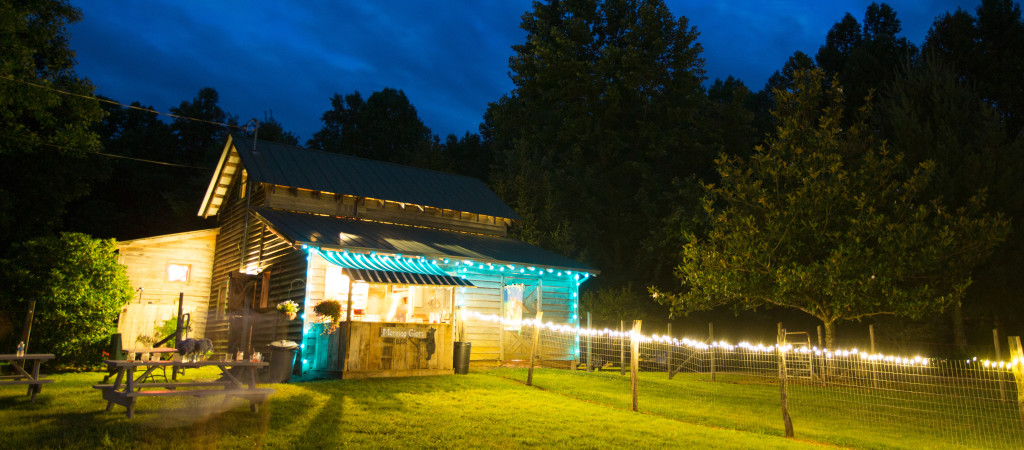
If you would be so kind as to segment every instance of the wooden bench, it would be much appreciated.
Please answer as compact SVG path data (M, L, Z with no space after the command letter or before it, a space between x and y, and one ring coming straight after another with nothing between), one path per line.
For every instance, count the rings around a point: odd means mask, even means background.
M236 361L208 362L129 361L108 361L108 365L119 370L114 384L99 384L91 386L101 391L103 399L108 401L106 411L111 411L115 404L127 407L127 418L133 418L136 399L142 397L182 396L203 397L224 395L226 400L232 397L240 397L249 401L251 411L258 412L258 405L265 402L270 395L274 393L274 389L256 387L256 369L268 365L264 362ZM168 381L164 382L144 383L139 382L153 369L167 366L196 368L206 366L216 366L222 371L223 379L216 381L190 382ZM228 368L239 369L245 381L240 381ZM135 377L135 369L145 369L143 376Z
M40 392L42 385L54 382L54 380L40 378L39 370L41 362L54 359L56 357L52 354L28 354L23 356L9 355L0 355L0 361L9 361L11 367L15 370L15 374L0 376L0 386L9 385L28 385L28 395L32 396L30 402L35 400L36 394ZM24 367L28 362L32 362L32 369L31 373L26 371Z

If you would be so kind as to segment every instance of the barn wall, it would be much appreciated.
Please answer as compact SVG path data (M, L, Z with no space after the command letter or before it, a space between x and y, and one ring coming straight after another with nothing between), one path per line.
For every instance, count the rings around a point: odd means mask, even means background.
M471 268L465 264L441 266L448 272L465 276L476 288L458 288L456 302L468 311L474 311L481 314L502 316L504 312L503 299L504 286L514 284L524 284L524 319L536 317L538 293L544 322L577 325L578 289L580 282L576 276L579 272L573 272L554 270L550 272L540 269L520 271L522 267L500 271L497 266L491 266L475 263ZM529 350L518 331L503 331L501 323L476 319L466 314L465 326L466 340L472 342L471 360L507 360L528 358ZM567 343L564 353L568 355L573 351Z
M152 336L155 327L176 316L179 293L184 294L184 312L190 313L192 324L191 336L203 336L206 330L208 298L210 290L215 246L218 232L214 229L126 241L118 244L118 261L127 267L127 274L136 294L131 303L122 308L117 331L122 334L122 348L134 348L144 346L137 341L138 336ZM168 281L167 269L169 264L184 264L190 266L188 281Z
M290 299L301 305L305 290L306 260L304 251L293 246L276 234L253 214L248 214L248 231L245 230L246 208L246 199L239 196L239 176L235 181L218 212L220 224L211 288L208 292L208 318L207 337L214 339L215 353L235 351L227 346L231 314L225 311L229 273L243 269L262 269L261 274L269 271L270 286L266 305L260 305L261 286L256 287L256 309L252 315L253 328L252 347L254 351L266 352L266 345L275 340L285 339L298 341L301 334L301 320L289 321L275 310L277 304ZM251 194L251 207L262 204L264 193L262 189L256 188ZM240 244L245 234L245 246Z

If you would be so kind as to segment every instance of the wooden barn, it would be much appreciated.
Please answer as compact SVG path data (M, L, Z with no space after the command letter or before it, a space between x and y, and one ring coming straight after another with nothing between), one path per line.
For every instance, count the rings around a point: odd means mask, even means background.
M184 312L189 314L192 335L203 336L205 332L215 245L218 229L209 229L190 232L158 236L118 242L118 263L127 266L127 275L135 291L135 296L130 304L123 306L118 323L118 332L122 335L122 348L150 347L140 341L139 337L154 337L154 329L165 321L177 317L179 295L184 294Z
M297 362L300 370L341 377L397 376L452 373L453 340L471 341L473 360L523 359L528 353L517 330L475 318L466 311L527 319L543 309L545 321L577 325L578 286L598 271L572 260L506 236L509 224L520 218L479 179L233 136L228 139L200 209L199 216L219 218L213 258L205 336L214 340L217 351L264 351L269 342L288 339L302 344ZM334 299L343 307L339 330L326 334L324 320L313 312L315 304ZM301 306L299 317L291 321L274 309L289 299ZM576 348L565 348L566 360L576 357Z

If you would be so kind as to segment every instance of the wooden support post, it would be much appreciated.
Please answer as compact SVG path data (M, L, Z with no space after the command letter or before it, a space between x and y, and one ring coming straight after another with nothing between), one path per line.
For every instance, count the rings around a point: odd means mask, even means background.
M1016 383L1018 409L1022 425L1024 427L1024 364L1020 363L1024 360L1024 349L1022 349L1021 341L1019 336L1009 336L1008 341L1009 358L1019 362L1012 365L1015 383Z
M498 333L499 365L503 363L505 359L504 350L505 350L504 339L504 333L505 335L504 327L500 320L495 324L497 325ZM507 294L506 290L505 277L501 276L501 300L499 304L499 317L504 318L506 313L505 306L505 298Z
M870 361L872 383L874 388L878 389L877 368L877 363L874 359ZM875 338L874 325L870 323L869 328L870 350L872 355L876 355Z
M993 329L992 332L997 361L1002 361L1001 351L998 333L998 329ZM999 385L1001 401L1006 401L1006 396L1003 375L1002 371L997 369L996 374Z
M670 380L673 376L673 372L672 367L674 346L671 341L672 337L672 324L668 322L667 327L667 335L669 339L669 343L667 345L667 353L666 357L668 377Z
M541 331L542 311L536 311L536 324L534 328L534 334L531 349L529 370L528 373L527 386L532 386L535 361L539 347L539 339Z
M786 345L786 332L780 321L777 325L777 347L780 387L780 399L785 430L786 437L794 437L794 432L792 423L788 408L787 374L786 373L786 356L784 348Z
M710 359L710 368L711 380L713 383L716 379L715 348L716 347L712 346L709 351ZM714 333L713 322L709 322L709 340L712 344L714 341Z
M28 354L29 342L34 315L34 311L36 303L36 300L30 300L28 309L26 315L25 322L22 331L22 338L21 340L24 344L24 350L26 354Z
M624 333L624 320L620 320L620 330L619 328L620 336L620 376L624 376L625 372L625 337L621 334Z
M632 403L632 408L634 412L638 412L638 394L640 347L641 320L634 320L632 331L630 336L631 348L631 359L630 363L631 371Z
M587 373L595 369L592 362L593 358L592 349L592 343L590 334L588 334L586 338L587 358L587 366L586 364ZM591 327L591 312L587 311L587 329L589 330Z

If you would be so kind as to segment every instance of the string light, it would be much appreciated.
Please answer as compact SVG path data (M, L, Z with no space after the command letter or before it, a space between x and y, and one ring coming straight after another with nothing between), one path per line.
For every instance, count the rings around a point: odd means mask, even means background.
M522 319L516 320L506 319L493 314L485 314L474 311L465 311L466 318L498 323L505 325L532 326L552 332L577 335L575 341L578 346L579 336L621 338L630 337L645 343L656 343L703 350L714 349L731 352L739 350L757 353L789 353L811 355L832 359L857 359L868 362L910 366L930 366L933 359L920 356L910 357L877 353L873 354L856 349L821 349L815 346L809 347L795 347L790 344L781 346L777 344L765 345L761 343L753 344L744 340L736 344L732 344L724 340L709 342L686 338L675 338L665 335L649 335L635 334L632 330L623 332L609 329L583 328L566 324L540 323L534 319ZM1024 365L1024 360L1014 359L1010 361L999 361L983 360L982 365L987 368L1009 370L1019 365ZM978 362L978 357L966 360L968 364Z

